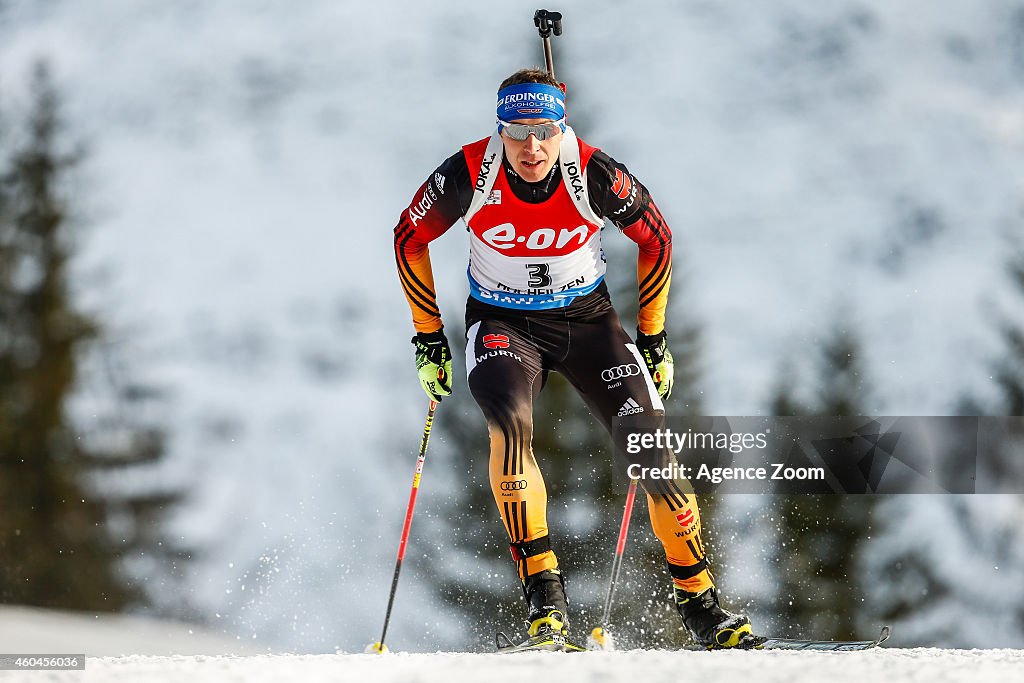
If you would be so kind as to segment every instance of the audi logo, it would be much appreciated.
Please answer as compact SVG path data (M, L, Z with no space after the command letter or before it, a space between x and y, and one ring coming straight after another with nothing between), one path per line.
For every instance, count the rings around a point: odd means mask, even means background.
M601 376L604 381L613 381L617 379L621 379L626 377L639 375L641 371L637 364L626 364L607 369L601 372Z
M513 481L501 482L501 491L510 491L523 490L527 488L527 480L517 480Z

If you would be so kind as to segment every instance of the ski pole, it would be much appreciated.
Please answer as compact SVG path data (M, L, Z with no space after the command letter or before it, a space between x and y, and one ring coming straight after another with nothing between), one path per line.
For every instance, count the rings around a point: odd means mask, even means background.
M611 576L602 618L601 625L593 630L591 636L603 649L608 649L605 644L610 642L607 628L609 622L614 593L621 567L631 516L636 494L638 480L634 478L630 482L616 546Z
M555 80L555 75L553 57L551 47L550 37L553 32L555 36L560 36L562 32L561 20L563 16L558 12L550 12L544 9L539 9L535 12L534 21L535 25L538 29L542 39L547 72Z
M430 435L435 412L438 402L430 400L414 474L412 485L403 527L397 557L382 633L380 640L366 648L367 653L386 653L385 638L389 623L401 569L406 549L418 491L425 460Z

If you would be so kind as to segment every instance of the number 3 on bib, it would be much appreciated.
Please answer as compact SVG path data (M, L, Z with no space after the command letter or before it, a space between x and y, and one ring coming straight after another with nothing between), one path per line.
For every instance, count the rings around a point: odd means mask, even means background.
M530 278L527 285L532 288L541 288L548 287L552 284L552 280L549 274L549 264L543 263L536 264L524 264L529 272Z

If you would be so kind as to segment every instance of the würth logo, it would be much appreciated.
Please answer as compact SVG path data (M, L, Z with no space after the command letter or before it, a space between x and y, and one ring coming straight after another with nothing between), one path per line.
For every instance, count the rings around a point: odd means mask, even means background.
M692 509L688 509L681 513L676 516L677 521L681 527L686 528L693 524L695 518Z
M615 169L615 179L612 188L612 193L616 195L619 199L625 200L629 196L632 186L632 181L629 175L625 174L619 169Z
M484 346L489 349L508 348L510 345L510 340L508 336L499 334L488 334L484 336L482 341Z

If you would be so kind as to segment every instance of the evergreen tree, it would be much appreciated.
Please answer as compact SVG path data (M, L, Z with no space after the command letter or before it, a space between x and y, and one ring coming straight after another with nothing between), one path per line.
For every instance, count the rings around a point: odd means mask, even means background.
M875 622L891 623L908 646L955 647L1017 647L1024 637L1024 603L1019 588L1024 582L1024 542L1019 531L1024 521L1024 499L1019 495L939 494L886 497L879 509L879 520L884 520L872 552L862 558L863 573L887 577L868 596L868 612ZM1024 417L1024 328L1020 312L1024 310L1024 241L1018 241L1009 251L1007 272L1015 301L1006 303L1018 312L1005 314L999 326L1004 348L1002 356L993 364L991 378L999 392L994 401L968 396L959 400L959 414ZM979 453L975 475L979 482L1001 482L1012 488L1024 480L1024 431L1019 420L1008 420L1002 429L991 421L982 421L984 451ZM937 530L934 520L949 520ZM954 462L959 454L951 453L947 459Z
M1002 404L996 413L1014 416L1024 416L1024 327L1019 316L1007 316L1003 322L1000 330L1006 355L996 363L994 377L1001 394ZM1024 239L1018 238L1018 243L1012 251L1006 268L1009 279L1020 299L1018 309L1024 307Z
M857 637L855 630L861 595L868 588L857 581L857 559L862 540L869 534L874 497L863 495L805 495L782 496L775 502L779 510L777 574L778 587L772 612L780 618L782 632L840 639ZM817 366L819 380L809 414L825 416L862 416L867 393L858 340L846 328L835 326L821 348ZM783 382L772 401L776 414L799 414L800 405L791 386Z
M126 414L111 423L81 427L72 423L69 407L79 379L81 360L102 336L99 321L75 307L68 278L74 247L67 179L81 158L62 149L58 97L44 64L39 64L32 75L32 99L24 135L0 138L0 325L0 592L0 602L113 612L148 600L146 586L125 572L124 559L150 570L181 557L182 551L161 539L160 521L181 493L138 486L137 481L151 481L142 475L163 456L163 438L159 429L132 424L132 405L121 402Z
M802 404L801 400L797 395L797 388L795 378L794 369L791 364L787 362L781 368L772 390L769 402L769 414L775 416L796 416L809 414L810 410Z

